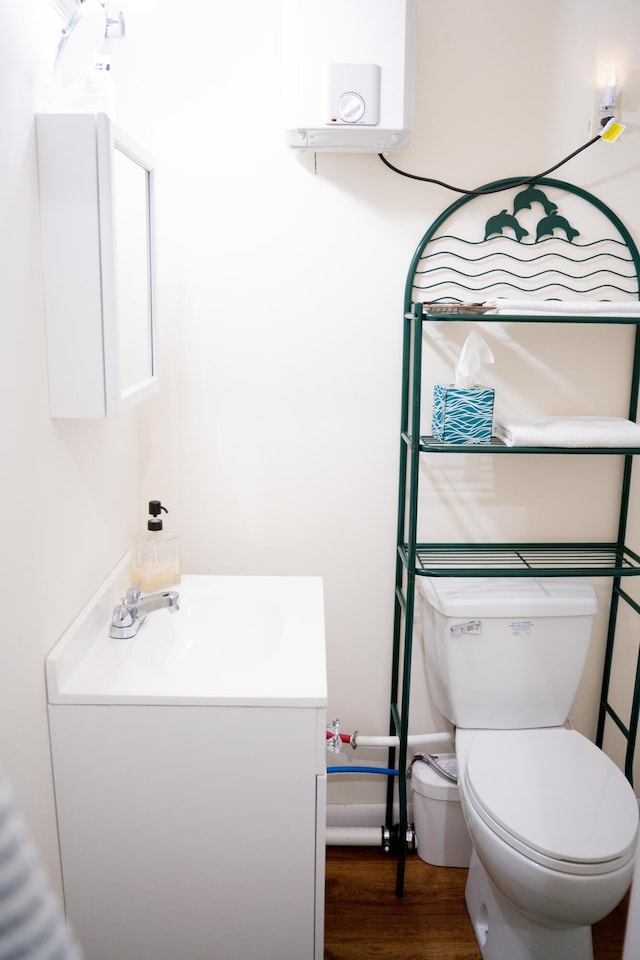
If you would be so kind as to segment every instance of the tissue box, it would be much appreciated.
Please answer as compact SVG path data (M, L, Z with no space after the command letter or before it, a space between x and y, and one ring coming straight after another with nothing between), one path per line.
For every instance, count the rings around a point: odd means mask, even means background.
M494 389L486 387L462 388L453 386L435 385L433 398L432 431L434 437L442 442L453 444L486 443L491 441L494 398Z

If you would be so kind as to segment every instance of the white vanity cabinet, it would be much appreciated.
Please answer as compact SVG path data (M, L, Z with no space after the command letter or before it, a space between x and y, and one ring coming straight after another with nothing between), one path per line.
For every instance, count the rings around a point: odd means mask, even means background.
M178 614L154 613L133 641L110 640L104 628L74 667L73 638L62 638L47 662L50 726L66 910L88 960L322 960L323 949L326 776L325 760L326 692L321 581L316 578L244 578L184 577L180 588L182 608ZM223 657L218 671L193 623L201 614L190 602L213 592L240 611L258 595L266 598L274 619L247 654L235 657L246 677L232 678L232 656ZM196 672L185 666L195 657Z

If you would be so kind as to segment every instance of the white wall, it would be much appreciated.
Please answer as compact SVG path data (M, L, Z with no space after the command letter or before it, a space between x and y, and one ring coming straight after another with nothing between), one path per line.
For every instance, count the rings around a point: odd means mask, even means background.
M7 770L54 884L59 882L58 854L50 768L43 658L127 548L127 538L139 522L140 476L146 449L136 413L112 423L57 422L49 419L40 244L34 115L49 103L49 77L62 22L44 0L31 4L4 4L0 13L0 126L3 132L0 153L0 284L2 327L0 381L2 385L0 529L2 533L2 567L3 597L0 633L0 760Z
M172 380L153 406L151 465L183 536L185 569L212 572L322 573L326 582L330 709L348 731L387 733L392 623L403 284L413 251L430 222L458 194L395 176L374 156L297 156L284 149L278 123L279 29L273 6L258 3L227 8L223 25L213 7L201 3L197 31L176 30L161 0L154 22L138 20L132 39L146 54L129 60L127 114L161 159L162 304L165 324L164 357ZM615 146L598 143L557 173L602 195L636 231L639 222L637 144L640 9L632 2L618 2L605 13L597 2L527 3L419 0L418 122L409 148L392 158L401 168L470 188L502 176L535 174L589 139L596 83L617 62L629 129ZM436 481L431 504L438 538L534 539L539 535L615 537L615 495L601 496L618 482L618 465L602 461L555 462L564 496L556 506L548 481L550 463L500 463L488 480L475 457L432 466ZM589 411L590 378L604 368L603 399L611 413L626 415L626 401L618 370L629 354L628 330L615 348L601 330L580 341L578 355L591 356L575 392L569 386L576 367L576 340L565 337L552 346L523 332L522 360L514 347L489 336L499 361L492 372L501 400L513 399L523 381L530 413L548 401L549 382L533 378L529 354L550 370L560 362L554 389L584 413ZM600 586L603 609L575 718L579 728L594 735L609 583ZM379 800L384 785L331 780L330 800ZM432 728L418 652L412 711L413 729ZM435 379L447 382L457 334L452 333L445 360L433 355ZM584 528L596 497L599 507L595 533ZM565 516L566 500L578 497L573 529Z
M47 105L49 73L61 22L46 1L4 6L0 14L0 223L0 266L3 324L2 516L5 599L0 637L0 750L52 877L58 877L43 675L44 656L126 548L128 535L142 523L146 498L160 496L171 508L170 522L182 535L185 572L320 574L325 578L331 711L348 731L387 732L391 646L400 379L402 291L409 260L427 225L455 195L393 175L375 156L295 156L283 147L279 122L279 6L253 0L224 7L200 0L181 9L160 0L154 18L129 17L128 39L116 52L119 89L117 120L156 155L159 163L159 226L162 392L142 408L114 423L53 422L48 417L33 113ZM596 192L623 216L637 237L639 218L637 147L640 12L634 0L612 0L605 8L594 0L543 0L535 5L511 0L420 0L418 114L413 142L395 161L408 170L471 186L502 176L536 173L587 140L595 74L614 58L620 65L628 130L615 147L599 143L564 168L562 175ZM468 535L514 525L535 535L537 521L526 502L533 485L506 506L467 508L462 521ZM600 627L577 714L581 727L592 733L602 638ZM332 783L330 800L379 800L382 784ZM414 727L430 722L417 677ZM598 345L603 370L617 366L617 351L606 342ZM532 404L544 398L545 384L531 383ZM455 494L468 506L473 489ZM595 512L585 499L584 517Z

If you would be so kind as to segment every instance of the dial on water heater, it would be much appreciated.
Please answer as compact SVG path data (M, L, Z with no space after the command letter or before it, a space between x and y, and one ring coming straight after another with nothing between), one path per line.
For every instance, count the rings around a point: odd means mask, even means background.
M379 124L380 114L380 66L376 64L331 63L323 65L322 74L323 108L322 118L324 123L335 125L347 124L374 125Z

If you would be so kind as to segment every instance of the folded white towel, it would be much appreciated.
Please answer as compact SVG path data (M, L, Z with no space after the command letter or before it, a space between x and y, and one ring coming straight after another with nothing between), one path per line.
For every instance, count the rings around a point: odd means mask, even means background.
M491 312L515 315L540 315L544 314L585 316L585 315L608 316L640 316L640 301L636 300L614 302L613 301L573 300L534 300L498 298L485 300L485 305L493 307Z
M590 447L640 447L640 425L632 421L619 418L580 416L551 416L528 421L500 417L496 418L494 425L495 434L509 446Z

